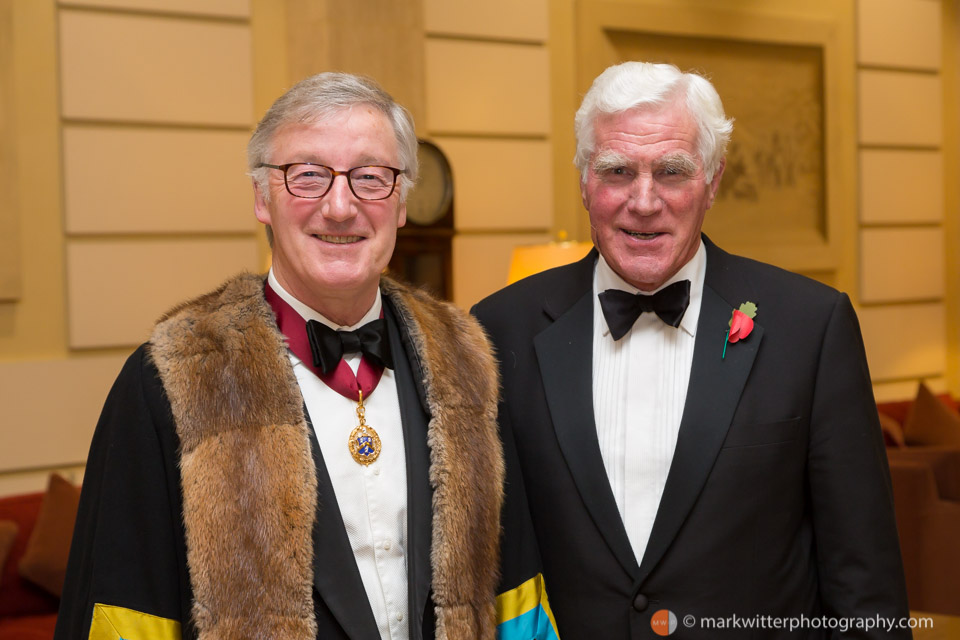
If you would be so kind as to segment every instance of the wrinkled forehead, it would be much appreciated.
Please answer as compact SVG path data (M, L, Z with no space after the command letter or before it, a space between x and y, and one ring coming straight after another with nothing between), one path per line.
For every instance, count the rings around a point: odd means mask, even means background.
M624 151L651 152L655 149L668 150L693 154L698 152L699 131L696 123L683 103L672 103L663 105L644 105L613 113L600 114L595 121L593 147L594 155L609 149L619 149Z

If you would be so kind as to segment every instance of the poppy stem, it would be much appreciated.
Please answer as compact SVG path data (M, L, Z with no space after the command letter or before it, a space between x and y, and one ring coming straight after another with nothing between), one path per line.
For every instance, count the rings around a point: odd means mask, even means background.
M729 328L725 336L724 346L722 356L722 360L725 360L725 354L729 337L729 332L730 334Z

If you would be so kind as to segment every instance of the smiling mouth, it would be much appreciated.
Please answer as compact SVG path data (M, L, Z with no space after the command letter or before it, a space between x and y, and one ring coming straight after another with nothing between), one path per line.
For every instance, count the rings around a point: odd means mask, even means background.
M361 236L348 236L326 235L314 235L313 237L317 238L325 242L336 244L348 244L358 242L363 239Z
M652 239L662 234L659 232L637 232L626 230L624 232L633 237L644 239Z

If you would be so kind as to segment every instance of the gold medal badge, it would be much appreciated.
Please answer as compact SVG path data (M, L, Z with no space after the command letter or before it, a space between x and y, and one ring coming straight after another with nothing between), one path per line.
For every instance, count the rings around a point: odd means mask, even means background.
M365 422L365 409L363 403L362 391L360 391L357 409L359 424L350 434L348 444L353 459L358 463L365 466L371 464L377 460L381 451L381 441L376 431Z

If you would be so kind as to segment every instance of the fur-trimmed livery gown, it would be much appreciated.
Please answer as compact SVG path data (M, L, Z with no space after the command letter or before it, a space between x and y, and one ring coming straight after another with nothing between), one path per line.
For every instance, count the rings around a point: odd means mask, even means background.
M246 274L231 279L215 291L173 309L160 320L148 342L131 355L109 395L92 441L56 634L58 640L85 638L167 638L311 640L315 638L379 638L312 427L323 428L323 415L308 417L283 339L263 294L264 277ZM396 368L408 466L408 570L411 638L469 640L494 637L504 465L496 424L498 377L486 338L474 320L453 307L385 278L381 286ZM522 497L504 507L508 538L518 542L503 555L511 561L503 571L501 588L508 590L536 574L536 553L526 536L526 506ZM510 533L516 515L518 536Z

